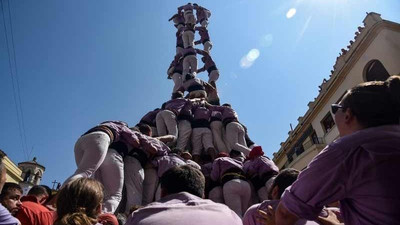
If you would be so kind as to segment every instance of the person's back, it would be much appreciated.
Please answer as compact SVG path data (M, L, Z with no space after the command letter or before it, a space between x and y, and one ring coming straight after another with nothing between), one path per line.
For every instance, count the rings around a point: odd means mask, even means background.
M208 225L212 224L225 225L231 225L242 224L241 219L231 210L226 206L207 199L203 199L186 192L182 192L176 194L170 195L161 199L160 201L152 203L141 209L133 213L131 220L129 220L127 224L132 225L162 225L166 224L183 225L193 224L200 225Z
M242 225L241 219L231 210L227 206L202 198L204 194L205 181L201 171L187 165L172 168L163 174L160 180L161 186L162 198L157 202L152 203L134 212L128 219L126 225L167 225L171 224L178 225L185 225L189 224L204 225L216 224L221 225Z

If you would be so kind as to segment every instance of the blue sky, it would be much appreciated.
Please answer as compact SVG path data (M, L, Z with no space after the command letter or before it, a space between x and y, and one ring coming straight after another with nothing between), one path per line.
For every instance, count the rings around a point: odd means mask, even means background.
M15 162L30 160L35 156L46 168L42 183L50 185L52 180L62 181L76 170L73 151L75 142L79 136L93 126L105 120L124 120L133 126L147 112L159 106L169 99L173 84L171 80L166 80L166 71L175 53L175 28L168 20L185 1L168 0L148 1L50 1L15 1L3 0L3 11L0 19L0 147ZM221 1L196 1L201 5L211 10L209 33L214 46L210 52L220 71L220 78L217 82L222 103L229 101L238 113L240 120L248 127L250 136L256 143L261 145L268 156L279 149L279 143L286 140L290 122L295 126L298 118L306 112L308 102L318 95L318 87L324 78L328 77L340 49L346 47L367 13L372 11L382 14L383 19L400 22L400 2L395 0L365 0L361 1L341 0L299 0L277 1L255 0L247 1L225 0ZM13 78L10 71L7 39L9 44ZM13 49L9 12L11 16L14 45ZM198 75L204 79L208 79L205 73ZM16 74L19 82L17 87Z

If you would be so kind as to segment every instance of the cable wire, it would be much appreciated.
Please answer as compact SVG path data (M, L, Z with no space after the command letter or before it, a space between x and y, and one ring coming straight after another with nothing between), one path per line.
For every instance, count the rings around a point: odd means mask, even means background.
M5 20L5 15L4 11L3 0L1 0L1 5L3 20L3 24L5 32L5 36L7 48L7 52L9 60L8 59L9 63L10 73L12 82L13 92L14 101L16 109L17 114L18 126L20 136L21 140L22 150L25 157L28 157L26 147L24 140L23 136L24 137L21 120L20 115L20 111L18 105L17 96L16 92L17 93L14 82L14 77L12 67L11 59L10 50L7 32L7 28Z
M11 40L13 52L14 62L15 70L15 74L17 90L18 95L19 107L21 117L22 131L23 136L25 145L25 150L28 151L27 149L28 149L26 137L25 123L24 120L23 105L21 99L20 89L19 82L18 69L16 55L14 40L13 30L13 26L11 13L10 6L10 2L11 1L7 0L8 4L8 9L10 22ZM31 158L31 152L33 151L30 151L27 156L29 160L30 156Z

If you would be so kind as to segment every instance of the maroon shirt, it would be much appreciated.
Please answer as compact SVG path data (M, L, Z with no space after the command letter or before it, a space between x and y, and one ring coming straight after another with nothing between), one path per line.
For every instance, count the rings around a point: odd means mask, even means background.
M190 3L187 4L179 7L178 8L178 12L181 12L182 10L187 11L193 11L194 8L192 4Z
M236 112L232 108L225 106L210 106L212 111L218 111L222 113L222 120L224 121L229 119L233 119L238 120L238 116Z
M178 99L173 99L168 101L165 103L164 104L163 109L168 110L172 112L178 117L181 111L186 105L190 100L182 98L176 98Z
M206 41L210 41L210 39L209 34L207 29L203 27L195 27L195 30L199 32L200 38L200 42L204 44Z
M212 111L205 107L206 106L199 105L197 105L193 107L192 110L194 118L194 121L199 120L210 121L211 113Z
M400 218L400 181L398 173L400 169L400 125L389 125L364 129L340 138L329 145L313 159L305 170L300 173L296 182L286 190L282 198L282 202L288 210L301 218L312 220L316 218L324 205L340 200L340 208L345 224L399 224Z
M204 20L204 19L208 19L211 15L211 12L207 9L203 7L199 6L195 6L196 12L197 21L200 22Z
M155 122L156 116L161 109L157 109L152 111L151 111L144 115L140 121L140 123L144 123L150 126L151 126L155 127L156 121Z

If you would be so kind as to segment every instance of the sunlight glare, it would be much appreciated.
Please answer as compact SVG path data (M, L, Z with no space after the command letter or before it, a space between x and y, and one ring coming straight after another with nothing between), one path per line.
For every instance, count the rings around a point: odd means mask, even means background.
M296 13L296 9L295 8L291 8L291 10L290 8L286 15L287 18L289 19L293 17Z

